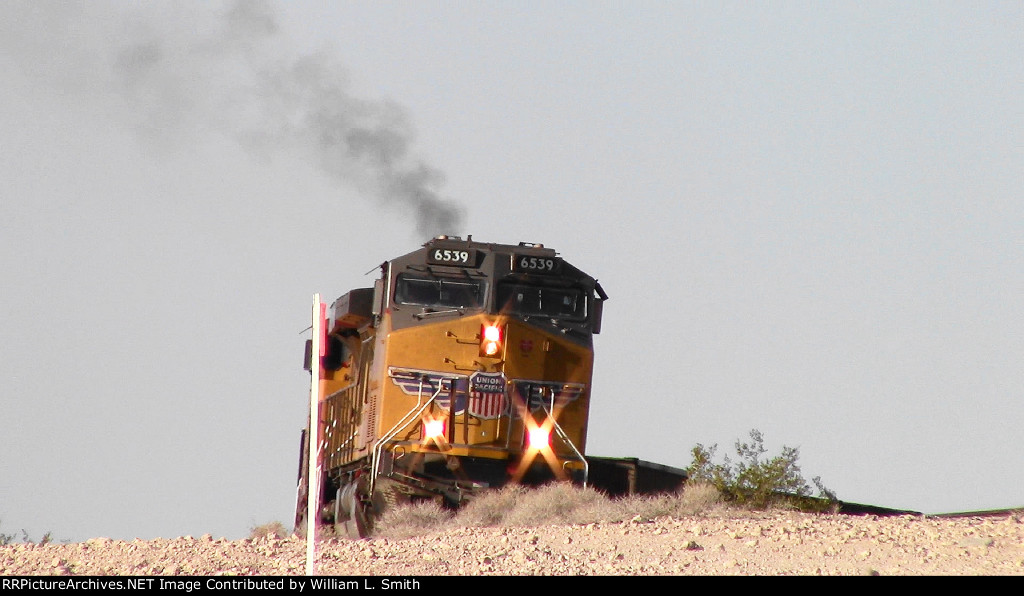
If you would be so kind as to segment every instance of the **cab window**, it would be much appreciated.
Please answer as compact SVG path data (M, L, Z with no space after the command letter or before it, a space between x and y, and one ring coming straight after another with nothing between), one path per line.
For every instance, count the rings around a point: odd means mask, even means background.
M586 317L585 294L577 288L561 288L511 283L503 283L498 286L498 303L503 312L527 316L542 316L561 319L581 320Z
M446 279L442 278L420 278L403 274L398 276L396 283L395 301L400 304L420 305L428 307L473 308L482 306L486 288L486 282L480 281Z

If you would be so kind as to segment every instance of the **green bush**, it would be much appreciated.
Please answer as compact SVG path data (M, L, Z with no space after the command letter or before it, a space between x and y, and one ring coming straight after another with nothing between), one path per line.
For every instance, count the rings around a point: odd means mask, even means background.
M0 546L8 545L14 543L16 538L16 534L5 534L0 531ZM33 544L44 545L51 543L53 539L52 532L46 532L40 540ZM24 529L21 530L22 538L22 542L27 543L33 543L28 534Z
M752 508L767 508L771 506L788 506L803 510L829 510L837 500L835 494L823 486L819 476L812 480L819 492L819 497L813 497L811 488L803 477L798 464L799 452L797 448L783 446L781 455L765 459L766 450L761 432L755 429L750 431L750 443L736 440L735 449L739 460L734 462L727 456L723 456L724 463L714 463L717 444L707 447L698 443L692 450L693 462L687 470L690 482L706 482L715 487L726 501Z
M14 534L5 534L0 531L0 546L8 545L14 542L15 536Z

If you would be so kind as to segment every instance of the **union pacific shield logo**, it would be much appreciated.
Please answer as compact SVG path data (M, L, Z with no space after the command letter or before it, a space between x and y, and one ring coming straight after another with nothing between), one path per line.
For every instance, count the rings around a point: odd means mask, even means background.
M508 403L506 397L506 379L503 373L497 373L475 372L469 378L469 389L468 410L470 415L484 419L495 419L507 413Z

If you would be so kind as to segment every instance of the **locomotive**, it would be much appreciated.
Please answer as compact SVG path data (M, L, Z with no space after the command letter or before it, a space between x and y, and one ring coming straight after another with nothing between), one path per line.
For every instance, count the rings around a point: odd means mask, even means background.
M605 292L595 278L570 264L554 250L537 243L497 244L474 241L472 237L438 236L412 252L383 263L373 287L353 289L336 300L326 312L320 351L307 341L306 367L312 375L318 440L316 474L309 467L309 423L301 434L295 532L305 534L307 511L315 511L316 523L352 537L365 537L385 508L416 499L432 499L454 508L482 492L513 482L533 485L558 479L595 485L615 494L680 484L683 472L628 459L597 458L585 456L594 358L594 335L600 333ZM317 507L307 509L312 474Z

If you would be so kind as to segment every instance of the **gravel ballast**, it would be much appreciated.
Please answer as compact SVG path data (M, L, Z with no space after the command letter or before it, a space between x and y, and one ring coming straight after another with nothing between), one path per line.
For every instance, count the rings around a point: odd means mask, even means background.
M647 519L571 526L456 528L406 539L322 540L317 547L317 574L366 576L509 575L1024 575L1024 522L1019 515L968 518L890 517L807 514L788 512L745 513ZM306 545L303 539L267 537L233 540L207 536L123 541L97 537L80 543L12 544L0 547L0 574L20 576L51 575L271 575L305 575Z

